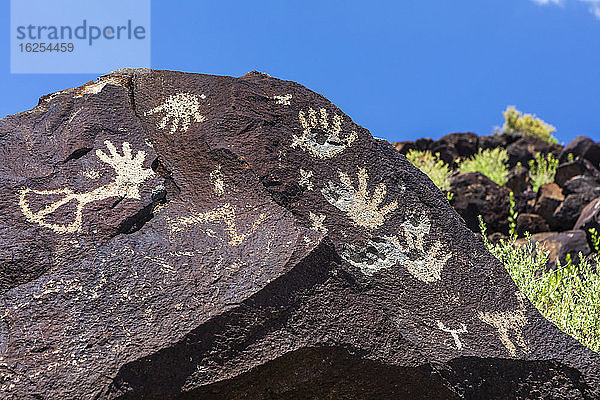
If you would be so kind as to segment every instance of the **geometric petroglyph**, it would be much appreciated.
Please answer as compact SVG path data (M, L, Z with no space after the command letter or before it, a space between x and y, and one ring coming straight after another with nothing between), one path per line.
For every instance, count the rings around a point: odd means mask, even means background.
M224 185L224 179L223 175L221 171L221 165L218 165L217 168L210 173L210 180L213 186L214 192L217 196L222 196L224 193L225 186Z
M28 188L19 191L19 204L22 211L28 221L53 230L58 233L72 233L81 231L83 219L83 210L87 204L113 197L120 197L126 199L140 199L139 186L154 174L153 170L142 167L146 156L145 151L138 151L135 157L133 157L129 142L124 142L122 146L123 155L121 156L115 147L110 141L106 140L105 143L111 155L107 155L101 150L97 150L96 155L100 160L113 168L116 174L113 181L92 191L77 193L68 188L49 190L36 190ZM65 225L55 224L47 221L47 217L72 201L76 202L74 220L69 224ZM28 198L29 193L45 196L63 196L58 200L53 202L36 212L31 210Z
M238 230L236 213L230 203L226 203L210 211L197 214L186 217L177 218L170 226L171 232L179 232L184 231L187 227L191 225L211 223L224 223L224 230L228 236L228 244L232 246L238 246L248 237L255 233L257 229L265 220L265 214L261 213L245 233L240 233Z
M288 106L291 104L290 101L292 99L292 95L291 94L288 94L284 95L277 95L272 97L275 101L276 99L276 104L280 105L284 105Z
M404 243L396 236L375 237L368 240L366 247L362 248L352 245L346 245L341 257L362 271L365 275L370 276L382 269L390 268L399 264L405 266L412 276L426 283L431 283L441 279L441 271L452 254L441 252L442 244L437 239L428 250L425 249L424 238L430 231L430 223L428 217L422 214L416 225L406 220L401 226L404 230Z
M199 123L204 121L205 117L199 113L200 105L199 99L206 99L205 95L198 96L188 93L180 93L170 96L160 105L146 112L146 116L158 113L164 113L165 115L161 121L156 125L160 129L164 129L169 123L171 124L170 133L173 134L181 127L181 132L186 132L189 128L193 120Z
M323 159L329 159L339 154L352 144L358 138L357 134L354 130L344 138L340 137L342 121L342 116L335 114L330 124L327 111L323 108L320 109L320 117L317 116L317 112L313 109L309 107L308 117L304 111L299 111L299 118L303 131L300 136L293 135L292 148L299 147L314 156Z
M386 185L382 182L375 188L372 198L368 190L368 175L365 168L358 168L358 187L355 189L348 175L338 170L339 177L341 184L334 183L330 181L327 186L320 191L328 202L348 215L355 225L370 229L374 229L384 224L386 215L397 209L398 205L396 200L384 206L381 206L386 194Z
M308 191L313 190L314 187L312 181L311 183L311 179L313 176L313 172L311 171L307 171L303 169L300 169L300 179L298 183L301 187L305 187Z
M478 312L478 316L483 322L497 329L501 341L508 351L511 356L516 356L517 349L509 334L512 330L513 335L513 339L523 352L530 352L525 342L522 331L523 327L527 324L527 318L525 314L526 309L524 303L525 295L519 291L515 293L520 305L519 309L514 311L482 312Z
M467 333L466 325L462 323L460 324L462 328L458 329L451 329L446 327L442 322L438 320L437 323L438 329L451 334L453 338L458 350L461 350L463 346L458 335L458 334L463 333Z

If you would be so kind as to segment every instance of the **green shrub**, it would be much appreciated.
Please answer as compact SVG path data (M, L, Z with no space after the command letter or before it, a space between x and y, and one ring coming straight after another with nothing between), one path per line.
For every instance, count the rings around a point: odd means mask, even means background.
M460 163L459 169L461 173L474 172L479 172L485 175L499 185L503 185L506 181L508 172L506 164L508 160L508 155L505 149L501 148L481 150L476 155L471 158L464 160Z
M565 265L560 265L554 270L548 270L545 265L548 260L548 252L541 249L537 243L532 242L527 233L527 244L520 246L515 246L513 240L506 241L502 240L496 244L490 243L486 238L486 228L480 216L480 226L486 247L495 257L501 261L516 284L542 314L564 331L595 351L600 351L600 270L597 271L590 261L579 254L580 264L574 264L569 256Z
M557 129L533 115L529 114L524 114L516 109L514 106L508 106L506 110L503 113L505 121L502 132L536 137L550 143L557 143L557 139L551 134Z
M439 159L439 153L433 154L429 151L422 151L410 150L406 156L409 161L427 175L440 190L448 190L450 186L449 177L452 172L449 167L449 166Z
M535 160L529 160L529 176L533 191L537 192L541 185L553 182L559 162L551 153L548 153L545 159L541 153L537 155Z

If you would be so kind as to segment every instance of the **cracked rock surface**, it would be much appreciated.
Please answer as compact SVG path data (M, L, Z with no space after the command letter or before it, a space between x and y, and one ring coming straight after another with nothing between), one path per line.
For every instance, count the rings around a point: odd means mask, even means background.
M414 399L599 398L599 357L548 322L520 293L500 263L490 255L430 181L387 142L375 139L325 98L297 84L254 72L238 78L148 70L119 70L81 87L43 97L34 110L0 119L0 399Z

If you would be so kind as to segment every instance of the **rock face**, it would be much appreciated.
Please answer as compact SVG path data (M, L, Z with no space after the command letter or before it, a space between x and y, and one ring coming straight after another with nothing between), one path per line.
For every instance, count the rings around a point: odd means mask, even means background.
M491 230L495 232L508 233L509 195L509 191L505 188L498 185L489 178L478 172L472 173L460 173L450 178L450 189L455 195L452 201L453 208L462 216L468 228L475 232L479 232L479 226L478 215L481 215Z
M519 292L502 266L483 247L433 184L387 142L377 140L323 97L299 85L255 73L236 78L146 70L122 70L80 87L43 97L36 109L0 120L0 258L2 299L0 303L0 398L9 399L319 399L594 398L600 395L600 358L545 320Z

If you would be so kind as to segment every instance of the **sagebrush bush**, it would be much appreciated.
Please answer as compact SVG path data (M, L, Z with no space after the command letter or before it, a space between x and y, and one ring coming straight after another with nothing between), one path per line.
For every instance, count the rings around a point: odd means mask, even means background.
M553 182L559 162L550 152L545 158L542 154L538 154L535 159L529 161L529 173L530 181L533 191L537 192L541 185Z
M505 122L501 132L529 136L533 136L543 140L549 143L558 143L557 139L552 134L552 132L556 131L556 128L533 115L529 114L524 114L516 109L514 106L508 106L506 110L503 113Z
M439 159L439 153L433 154L429 151L422 151L410 150L406 156L409 161L427 175L440 190L448 190L450 186L449 177L452 172L448 165Z
M499 147L499 148L480 150L477 154L470 158L460 162L459 169L461 173L474 172L479 172L486 176L499 185L502 185L506 182L508 171L506 164L508 160L508 155L505 149Z
M552 270L547 268L548 253L541 248L538 243L532 242L530 236L526 235L527 241L525 245L515 247L514 236L509 240L501 240L495 244L490 243L486 237L486 227L480 216L480 226L486 247L497 259L501 261L516 284L540 312L546 318L555 324L562 330L575 338L594 351L600 352L600 273L589 259L584 258L580 253L578 264L573 263L569 256L564 267L559 262L556 269Z

